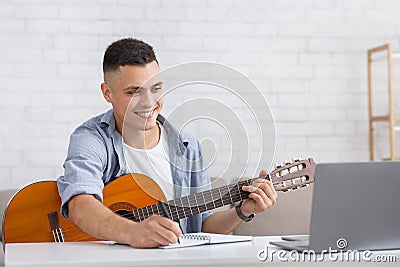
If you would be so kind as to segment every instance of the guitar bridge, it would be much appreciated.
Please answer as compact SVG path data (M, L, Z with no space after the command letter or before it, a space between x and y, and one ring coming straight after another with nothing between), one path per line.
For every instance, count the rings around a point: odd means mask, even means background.
M48 218L51 230L53 235L54 241L58 243L65 242L65 241L59 218L57 212L50 212L52 213L48 213Z

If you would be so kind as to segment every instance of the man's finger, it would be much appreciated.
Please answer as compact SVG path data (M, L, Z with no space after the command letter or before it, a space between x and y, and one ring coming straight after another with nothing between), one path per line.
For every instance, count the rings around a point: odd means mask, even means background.
M159 222L161 226L162 226L168 230L173 232L179 238L182 233L178 223L169 219L165 218L166 217L161 217Z
M267 169L263 169L261 170L259 175L262 176L264 176L268 174L268 170Z

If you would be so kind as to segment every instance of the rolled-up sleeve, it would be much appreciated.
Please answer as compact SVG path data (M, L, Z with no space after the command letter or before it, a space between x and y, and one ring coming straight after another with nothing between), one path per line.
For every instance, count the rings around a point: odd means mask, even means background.
M81 194L88 194L93 195L100 201L104 200L102 192L104 187L104 183L102 179L105 167L106 153L100 136L96 135L95 129L92 131L84 127L76 129L74 133L71 136L67 157L64 164L64 175L59 177L57 181L58 190L62 201L61 208L61 214L66 218L68 218L68 202L73 196Z

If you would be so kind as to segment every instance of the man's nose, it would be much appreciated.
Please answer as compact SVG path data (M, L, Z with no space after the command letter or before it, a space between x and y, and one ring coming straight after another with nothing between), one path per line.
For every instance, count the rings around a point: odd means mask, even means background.
M148 90L143 90L142 94L140 96L140 102L141 106L152 107L155 103L156 102L153 95L152 95L151 91L147 89Z

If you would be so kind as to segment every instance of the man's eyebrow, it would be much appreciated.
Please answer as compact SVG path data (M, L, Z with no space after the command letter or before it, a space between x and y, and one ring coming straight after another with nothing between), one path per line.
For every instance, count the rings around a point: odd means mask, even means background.
M146 88L140 86L136 86L132 85L130 86L129 86L123 89L124 91L131 90L146 89ZM158 82L151 86L152 87L154 87L162 85L164 83L161 81L159 82Z
M159 86L163 84L163 83L164 82L160 81L151 86L154 87Z
M131 90L137 90L143 87L138 86L135 86L131 85L132 86L129 86L123 89L124 91Z

